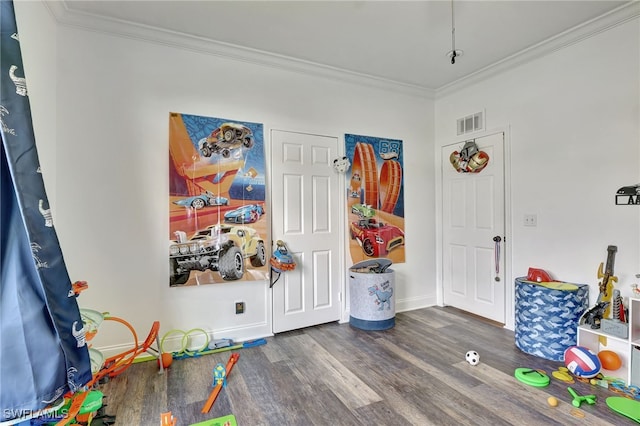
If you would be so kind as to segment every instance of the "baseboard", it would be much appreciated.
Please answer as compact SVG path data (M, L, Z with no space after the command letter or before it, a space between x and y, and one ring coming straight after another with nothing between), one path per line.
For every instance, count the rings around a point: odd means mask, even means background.
M407 299L403 299L396 301L395 308L396 312L405 312L437 305L436 304L436 297L434 296L432 297L419 297ZM348 323L350 316L350 311L351 310L347 309L344 314L341 318L340 323Z
M207 347L207 343L213 339L229 338L238 343L255 339L273 336L269 323L257 323L235 328L230 328L219 330L203 329L195 328L185 337L187 330L173 331L160 331L159 338L162 342L162 349L166 352L176 352L185 348L189 351L193 351ZM428 307L436 305L436 296L431 297L420 297L397 300L395 308L397 312L404 312ZM125 352L134 346L133 341L109 346L95 347L107 358ZM348 323L350 314L348 309L341 318L340 323ZM151 348L158 349L155 343Z
M430 297L418 297L406 299L401 299L396 301L396 312L403 312L434 306L436 305L436 296L434 295Z
M238 343L260 338L268 337L273 335L269 325L264 323L248 325L240 327L217 330L194 328L190 330L173 330L161 331L158 337L162 345L162 349L166 352L176 352L185 349L189 351L196 351L200 349L207 349L209 342L214 339L228 338ZM95 347L106 358L122 353L129 350L134 347L134 341L108 346ZM155 342L152 346L153 349L159 349ZM140 354L141 358L150 354ZM185 334L189 331L188 335Z

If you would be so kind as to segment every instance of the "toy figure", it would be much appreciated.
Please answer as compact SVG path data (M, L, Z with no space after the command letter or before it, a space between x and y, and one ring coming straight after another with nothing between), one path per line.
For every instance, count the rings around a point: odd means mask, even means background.
M226 378L226 370L223 364L219 363L214 367L213 374L213 378L214 378L212 386L216 387L215 386L221 383L223 387L226 387L227 383Z
M601 321L608 306L609 306L610 302L599 302L592 308L586 312L583 316L581 320L581 324L589 324L592 329L600 329Z

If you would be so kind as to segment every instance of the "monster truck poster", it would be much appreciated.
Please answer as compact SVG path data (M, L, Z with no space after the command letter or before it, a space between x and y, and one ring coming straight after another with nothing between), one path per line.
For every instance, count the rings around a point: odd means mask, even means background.
M351 162L351 167L347 172L347 199L350 240L350 251L352 262L355 263L372 258L387 258L396 263L405 263L404 209L403 190L403 158L402 141L374 137L345 134L346 154Z
M267 280L269 271L266 249L268 225L265 207L265 167L263 124L175 113L169 113L169 209L170 215L169 246L170 286L188 286L238 281Z

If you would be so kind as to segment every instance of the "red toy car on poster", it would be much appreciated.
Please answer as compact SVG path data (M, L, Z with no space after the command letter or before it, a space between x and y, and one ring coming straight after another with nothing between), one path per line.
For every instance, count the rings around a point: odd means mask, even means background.
M380 257L385 255L393 249L404 244L404 234L402 230L395 226L379 222L373 217L368 219L362 219L351 223L350 230L351 238L357 240L366 255L372 257Z

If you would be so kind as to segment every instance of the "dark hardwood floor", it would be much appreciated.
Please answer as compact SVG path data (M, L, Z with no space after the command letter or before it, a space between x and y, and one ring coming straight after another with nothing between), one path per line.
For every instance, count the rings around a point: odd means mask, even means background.
M514 333L451 308L432 307L396 314L396 327L390 330L373 332L356 329L347 324L333 323L277 335L268 339L267 345L238 350L240 357L210 412L202 415L201 410L212 388L212 369L218 363L227 364L231 351L175 361L164 374L159 374L156 362L135 364L121 375L100 387L106 397L106 414L116 415L116 426L159 425L161 413L171 411L181 426L233 414L239 426L260 425L616 425L637 424L610 410L605 403L607 396L617 396L610 390L580 382L571 385L580 395L597 394L597 404L573 408L566 384L553 378L549 387L543 388L528 387L512 376L516 367L525 367L544 370L549 374L563 364L524 354L514 345ZM471 366L463 359L467 350L477 350L481 359L479 365ZM546 400L551 395L557 397L560 405L551 408Z

